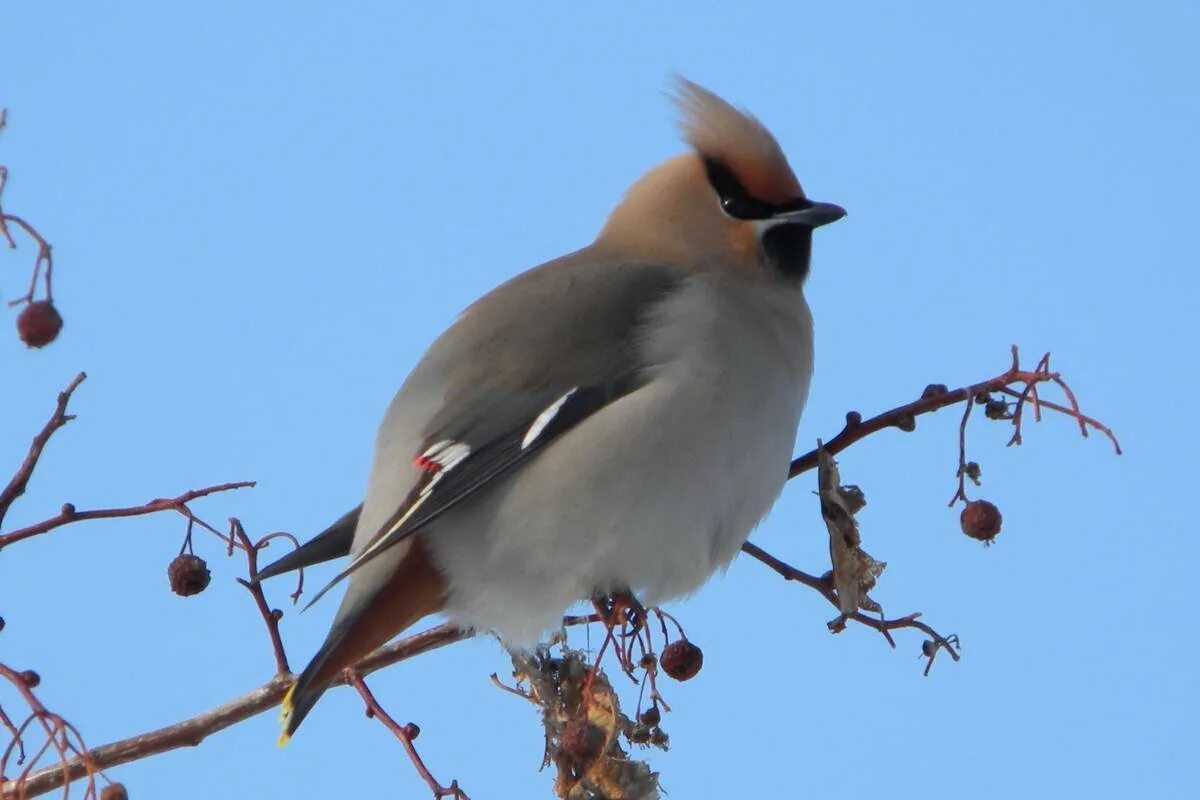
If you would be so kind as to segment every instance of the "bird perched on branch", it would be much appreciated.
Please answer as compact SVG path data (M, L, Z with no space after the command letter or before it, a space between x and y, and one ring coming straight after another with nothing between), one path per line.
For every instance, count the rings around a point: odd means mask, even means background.
M680 79L674 96L690 151L653 169L630 188L592 244L513 278L474 303L435 341L398 391L380 426L364 503L310 543L263 571L261 578L349 553L352 559L330 586L347 577L349 584L327 637L284 701L285 743L338 673L427 615L443 613L464 627L496 631L511 644L534 642L574 601L628 591L652 604L690 593L728 564L783 489L813 366L813 322L801 289L809 270L813 230L845 215L840 206L808 200L775 138L758 120L694 83Z

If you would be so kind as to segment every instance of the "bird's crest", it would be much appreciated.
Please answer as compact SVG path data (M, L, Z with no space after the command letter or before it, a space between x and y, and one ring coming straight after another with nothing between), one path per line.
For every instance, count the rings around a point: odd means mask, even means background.
M784 203L803 196L802 189L776 139L756 117L735 107L710 91L682 77L677 77L672 99L681 113L680 125L685 139L701 157L715 159L731 170L754 197L773 203Z

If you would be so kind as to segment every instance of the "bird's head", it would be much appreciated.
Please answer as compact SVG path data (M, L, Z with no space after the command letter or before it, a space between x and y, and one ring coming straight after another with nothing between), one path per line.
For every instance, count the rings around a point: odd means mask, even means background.
M681 115L680 126L692 151L658 166L633 185L609 218L596 243L629 258L669 263L695 269L742 267L802 282L808 271L813 229L840 219L846 212L840 206L808 200L775 138L760 121L695 83L680 78L673 96Z

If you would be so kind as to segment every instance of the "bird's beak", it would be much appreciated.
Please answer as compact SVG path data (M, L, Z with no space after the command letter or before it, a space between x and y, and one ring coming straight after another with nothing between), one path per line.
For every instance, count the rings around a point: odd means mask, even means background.
M844 217L847 213L845 209L835 204L822 202L808 201L808 204L804 207L780 213L771 217L769 221L772 226L782 224L798 224L814 229L834 222Z

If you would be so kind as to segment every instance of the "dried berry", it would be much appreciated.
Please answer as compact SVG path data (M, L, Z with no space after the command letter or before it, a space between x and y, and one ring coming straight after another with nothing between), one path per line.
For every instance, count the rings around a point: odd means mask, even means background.
M659 724L661 720L661 712L657 706L652 706L640 714L639 719L640 723L649 726L655 726Z
M105 787L100 793L100 800L128 800L128 792L122 783L112 783Z
M961 513L960 520L963 533L972 538L990 543L1001 530L1002 520L1001 513L995 505L985 500L970 501Z
M637 725L632 728L627 735L631 743L638 744L645 744L649 742L651 737L651 733L650 728L644 725Z
M660 658L660 664L664 672L673 679L683 681L691 679L700 671L703 661L703 654L700 648L687 640L679 640L667 645Z
M36 671L30 670L26 670L20 673L20 678L27 688L32 689L37 687L40 683L40 676Z
M40 348L54 341L64 325L61 315L50 300L30 302L17 317L17 327L19 338L30 348Z
M211 574L203 558L190 554L181 554L172 560L168 568L168 574L171 590L178 595L186 597L200 593L209 585Z
M562 751L578 761L590 761L599 756L603 749L605 741L605 735L599 728L589 723L586 717L576 717L567 722L564 728L561 740L561 747Z
M990 419L998 420L1011 419L1008 409L1008 403L1002 399L991 399L986 403L985 410L985 416Z

